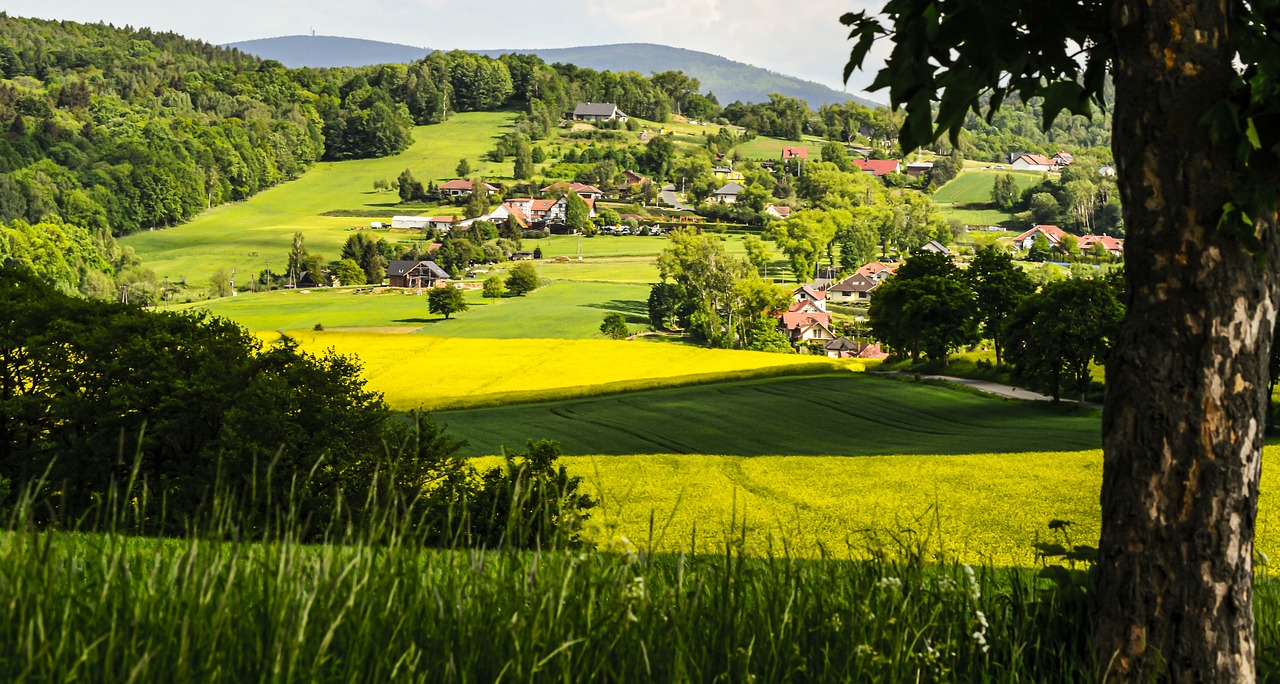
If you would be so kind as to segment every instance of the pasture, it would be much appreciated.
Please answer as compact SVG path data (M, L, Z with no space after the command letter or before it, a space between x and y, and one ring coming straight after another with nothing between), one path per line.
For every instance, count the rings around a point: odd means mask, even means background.
M588 339L497 339L369 332L304 330L288 333L306 352L321 353L327 349L359 357L369 389L383 393L394 410L432 410L558 399L761 376L806 374L835 370L857 371L865 368L861 363L809 356L701 348L665 342ZM279 333L259 333L266 342L279 338Z
M326 328L393 328L402 332L417 331L425 334L464 338L539 338L584 339L601 336L598 329L604 316L613 310L624 314L633 326L647 322L647 286L567 282L553 284L521 297L508 297L496 300L484 299L478 290L468 290L466 296L470 309L448 319L428 312L427 295L416 290L347 288L306 290L280 290L212 300L183 308L199 308L232 320L251 330L309 330L319 324Z
M298 179L266 190L247 201L224 205L203 213L189 223L164 230L142 232L122 239L121 246L132 247L147 266L162 278L186 282L197 287L205 286L210 276L221 268L235 269L244 278L262 271L267 261L274 262L273 271L282 272L294 232L303 232L310 250L334 260L353 225L368 225L368 219L386 219L397 212L398 197L393 193L372 191L375 179L394 180L407 167L421 181L453 178L459 158L468 158L476 174L492 178L510 175L511 163L496 164L480 158L512 124L515 115L506 112L460 113L441 124L414 128L414 144L402 154L376 159L318 163ZM367 212L365 217L339 218L320 216L331 210Z
M932 196L935 202L957 204L990 204L992 187L997 176L1006 174L1013 175L1020 192L1040 181L1042 172L1003 170L983 170L965 170L954 179L934 192Z
M683 454L845 456L912 454L953 454L1090 449L1100 447L1100 424L1097 412L1078 412L1029 402L1007 401L942 386L846 372L826 375L747 380L552 402L439 413L435 418L470 443L463 453L476 456L502 453L502 446L520 449L530 437L559 440L565 455Z
M758 136L734 147L733 152L740 155L742 159L755 160L780 161L783 148L788 147L804 147L808 148L809 160L821 161L821 148L826 143L824 139L805 135L802 141L793 141L763 136Z

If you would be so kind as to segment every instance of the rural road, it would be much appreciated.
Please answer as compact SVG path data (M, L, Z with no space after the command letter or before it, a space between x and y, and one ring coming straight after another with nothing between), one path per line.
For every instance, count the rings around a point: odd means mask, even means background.
M676 194L674 185L668 185L663 186L660 194L662 201L681 211L693 211L693 209L681 203Z
M1008 385L990 381L943 375L920 375L921 379L940 380L970 387L983 392L1006 398L1034 401L1053 401L1051 396ZM899 371L885 375L915 376L913 374ZM1086 402L1085 406L1101 409L1103 405L1091 402ZM1070 403L1071 399L1064 397L1062 401Z

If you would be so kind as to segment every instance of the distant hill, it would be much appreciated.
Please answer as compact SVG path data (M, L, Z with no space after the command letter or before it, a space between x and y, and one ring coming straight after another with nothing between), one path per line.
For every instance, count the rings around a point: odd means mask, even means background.
M634 43L570 48L473 50L480 54L495 56L511 52L535 54L548 63L562 62L597 70L623 71L632 70L646 74L679 69L701 81L703 92L713 92L722 105L737 100L748 102L767 101L769 93L778 93L805 100L815 109L826 103L856 101L867 106L878 106L874 101L835 90L821 84L778 73L704 52L645 43ZM361 66L385 63L406 63L421 59L431 49L370 40L325 36L286 36L230 43L226 46L266 59L274 59L291 68L306 66L316 67Z

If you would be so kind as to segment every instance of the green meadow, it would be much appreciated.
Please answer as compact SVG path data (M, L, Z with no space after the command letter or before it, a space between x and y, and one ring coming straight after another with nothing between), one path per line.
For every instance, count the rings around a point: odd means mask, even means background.
M557 439L567 455L680 454L850 456L905 454L952 454L1092 449L1100 447L1100 423L1097 413L1028 402L1008 401L946 387L852 372L797 378L764 379L635 392L581 399L437 413L437 419L449 426L450 431L470 442L463 452L469 455L500 454L503 447L522 448L527 438Z
M414 128L415 143L402 154L378 159L319 163L299 178L264 191L249 200L217 207L181 226L135 234L120 240L123 246L132 248L159 277L202 287L218 269L236 269L238 277L253 277L273 261L272 271L282 272L294 232L303 232L310 250L334 260L353 226L367 226L370 219L387 219L397 212L398 197L394 193L373 191L373 182L378 179L394 180L407 167L422 181L454 178L458 159L466 157L477 174L493 178L510 175L511 163L497 164L479 158L512 123L515 115L503 112L459 113L442 124ZM364 217L344 218L321 216L333 210L368 213Z
M395 329L449 337L509 339L524 338L586 339L600 336L599 327L606 313L617 311L626 315L628 322L637 326L647 321L647 286L621 284L564 282L552 284L524 296L485 300L477 289L466 292L470 309L447 319L428 312L427 297L414 290L380 290L375 292L353 289L278 290L207 301L183 308L197 308L233 320L251 330L309 330L319 324L328 329L361 328Z
M1032 186L1039 181L1043 174L1039 172L1028 171L994 170L977 169L979 170L966 170L932 194L934 202L953 204L991 204L991 188L997 176L1007 174L1014 177L1020 191Z

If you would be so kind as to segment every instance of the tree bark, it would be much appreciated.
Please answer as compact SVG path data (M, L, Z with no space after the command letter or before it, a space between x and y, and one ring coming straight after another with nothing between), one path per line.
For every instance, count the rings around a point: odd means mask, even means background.
M1127 316L1106 369L1107 393L1104 415L1103 523L1097 572L1095 649L1106 681L1184 681L1255 682L1252 564L1256 506L1267 401L1268 361L1277 305L1275 213L1255 219L1264 252L1255 254L1216 227L1240 166L1225 145L1215 144L1201 120L1207 110L1228 96L1233 54L1227 43L1226 3L1203 0L1122 0L1111 8L1116 54L1113 144L1128 236L1126 247Z

